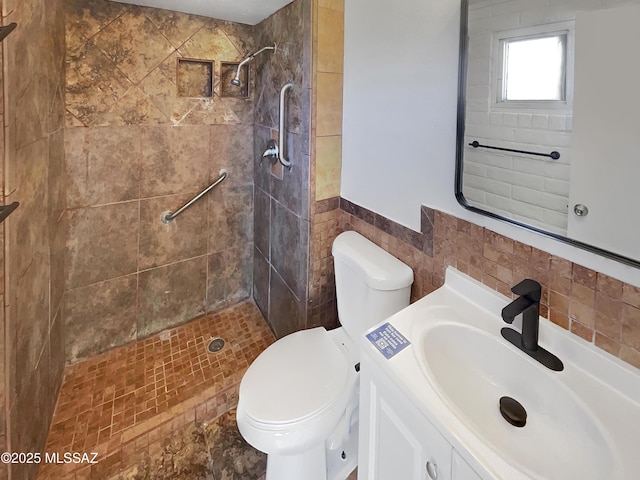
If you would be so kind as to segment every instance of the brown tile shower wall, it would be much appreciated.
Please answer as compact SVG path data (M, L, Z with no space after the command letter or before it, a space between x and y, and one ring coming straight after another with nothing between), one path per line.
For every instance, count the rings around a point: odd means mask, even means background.
M3 203L20 202L19 208L3 223L4 263L3 295L2 362L2 386L0 412L0 439L2 451L39 452L44 445L62 376L64 364L61 309L63 295L64 209L65 196L63 180L64 164L64 16L62 0L5 0L2 4L3 25L15 22L19 25L2 43L4 98L2 111L4 130ZM33 475L37 465L11 465L11 479L26 479ZM9 472L3 464L0 478L6 478Z
M254 248L254 297L258 306L278 337L307 327L307 285L309 254L309 188L310 146L312 0L296 0L259 24L256 29L256 47L278 44L277 52L256 58L255 71L257 71L254 138L255 144L254 177L255 181ZM260 158L269 139L276 138L279 125L278 103L281 86L290 81L294 84L287 97L286 150L293 166L291 172L285 169L280 176L267 159L260 164Z
M253 129L255 85L251 85L249 98L243 98L220 86L221 62L238 62L255 49L254 28L250 26L164 10L132 6L104 0L66 0L66 35L67 51L65 152L68 183L68 230L65 259L65 338L67 361L73 362L245 299L251 294L253 242ZM160 219L163 212L175 210L216 179L223 168L229 172L227 180L171 223L165 225ZM178 78L178 59L213 61L213 78L208 75L207 63L182 64ZM179 92L190 95L212 93L211 98L180 97Z
M332 240L331 235L347 230L356 230L413 268L415 277L412 293L413 302L443 285L446 266L450 265L504 294L511 297L510 287L525 278L532 278L542 283L543 291L541 314L555 323L636 367L640 367L640 289L600 273L442 212L422 206L421 233L411 230L367 209L340 198L340 209L334 209L315 217L325 218L329 225L326 236L327 246ZM328 303L323 313L330 316L332 304ZM327 275L326 282L332 282Z

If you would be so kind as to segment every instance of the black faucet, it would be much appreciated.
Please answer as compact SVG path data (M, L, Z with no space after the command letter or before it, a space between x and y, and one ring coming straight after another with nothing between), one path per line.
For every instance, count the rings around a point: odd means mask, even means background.
M505 322L511 324L517 315L522 314L522 334L508 327L502 328L501 333L504 338L530 356L552 370L561 371L564 367L562 361L542 347L538 345L540 300L541 300L541 284L531 279L526 279L511 288L511 292L521 296L502 309L502 317Z
M529 279L525 279L510 289L513 293L521 296L502 309L502 317L505 322L511 324L517 315L523 313L522 324L522 336L521 334L522 345L526 350L535 351L538 349L539 315L539 311L541 296L541 285L536 281Z

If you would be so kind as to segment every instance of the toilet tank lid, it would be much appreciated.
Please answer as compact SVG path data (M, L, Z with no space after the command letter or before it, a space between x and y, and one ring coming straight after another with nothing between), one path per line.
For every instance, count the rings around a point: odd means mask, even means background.
M371 288L379 290L393 290L410 286L413 282L413 272L410 267L358 233L353 231L346 231L337 236L333 243L332 252L335 259L343 262L364 275L365 281Z

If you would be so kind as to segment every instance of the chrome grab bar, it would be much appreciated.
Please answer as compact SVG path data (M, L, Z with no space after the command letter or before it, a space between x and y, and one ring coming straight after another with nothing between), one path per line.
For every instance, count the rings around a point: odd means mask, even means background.
M219 173L219 178L209 186L199 193L192 199L174 212L166 211L162 213L161 218L162 223L167 224L169 223L178 216L191 206L210 191L225 180L228 176L228 172L223 168Z
M280 92L279 113L279 145L280 149L278 157L277 157L281 164L291 170L291 161L287 160L285 156L285 97L286 93L289 89L293 87L293 82L288 82L282 87Z

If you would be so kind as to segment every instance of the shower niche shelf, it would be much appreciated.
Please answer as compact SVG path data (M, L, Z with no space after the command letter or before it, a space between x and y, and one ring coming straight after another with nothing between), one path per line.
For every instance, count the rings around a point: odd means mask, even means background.
M178 97L197 98L213 98L213 92L214 62L207 60L191 59L179 58L177 65L177 91Z

